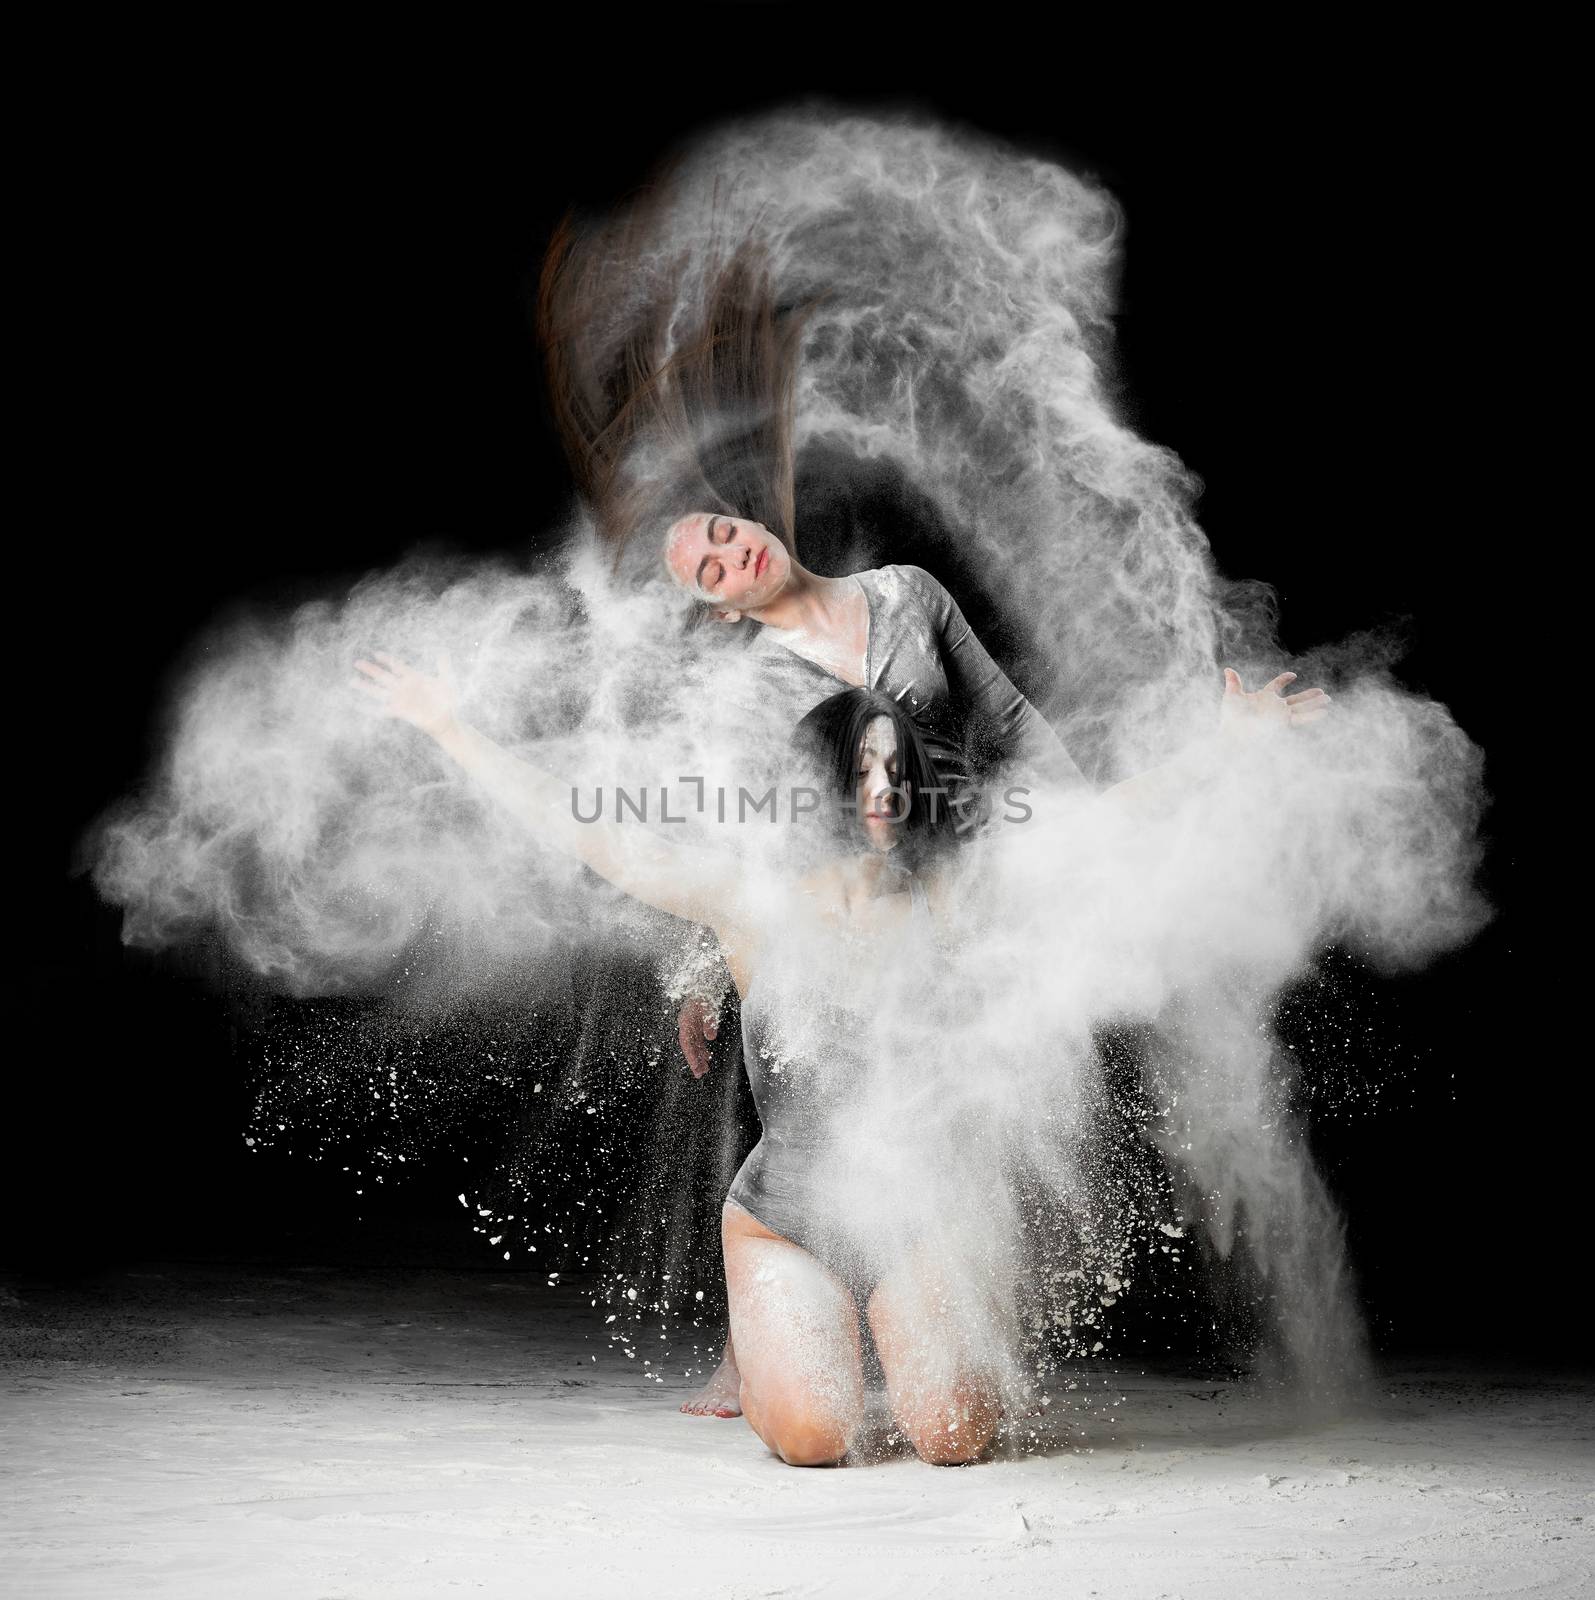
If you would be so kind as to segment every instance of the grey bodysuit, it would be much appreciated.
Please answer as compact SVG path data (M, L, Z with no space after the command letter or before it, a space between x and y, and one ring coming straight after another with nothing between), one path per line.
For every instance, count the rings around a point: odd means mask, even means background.
M871 1028L866 1013L874 997L866 987L841 994L837 983L779 967L755 978L741 1002L742 1050L763 1134L734 1177L727 1197L772 1232L806 1249L858 1295L868 1294L878 1265L869 1258L868 1238L848 1227L850 1206L836 1197L825 1168L836 1160L835 1135L877 1066L868 1041L881 1030ZM930 933L929 908L923 884L910 876L910 931L897 948L905 954Z
M959 721L970 717L988 751L1061 788L1088 782L1049 726L988 655L945 587L920 566L894 565L854 574L870 608L863 681L902 703L933 739L933 755L956 768ZM835 1006L836 990L802 1008L810 1019L802 1031L812 1040L817 1016L834 1011L834 1027L821 1028L835 1071L808 1074L784 1063L780 1053L781 1011L793 999L761 981L743 998L740 1044L764 1133L733 1181L729 1197L772 1231L805 1247L859 1293L868 1288L868 1276L809 1180L815 1144L836 1108L815 1097L815 1079L827 1084L846 1079L840 1068L859 1030L849 1026L846 1008ZM722 713L791 728L821 701L850 685L825 668L787 648L772 629L761 627L748 645L747 672L738 676L745 698L729 693L720 707ZM706 966L678 973L675 988L717 1000L722 991ZM927 921L921 884L911 882L913 918Z
M924 730L951 797L968 776L959 745L960 721L969 718L985 751L1060 790L1085 785L1087 781L1051 728L999 668L977 638L948 590L923 567L896 564L853 574L869 606L863 684L902 702ZM755 630L709 712L728 721L732 743L746 728L773 727L784 735L823 700L852 685L781 643L777 631L746 621L738 626ZM672 992L720 1005L726 980L712 946L700 940L666 978Z
M980 744L996 758L1014 762L1048 784L1061 788L1082 785L1087 781L1050 727L1005 675L977 639L948 590L922 567L892 565L852 575L864 593L870 610L863 683L901 702L927 731L944 742L957 739L961 719L968 718ZM783 707L793 726L820 702L849 684L781 643L776 631L761 626L749 650L757 653L750 662L766 717L772 704Z

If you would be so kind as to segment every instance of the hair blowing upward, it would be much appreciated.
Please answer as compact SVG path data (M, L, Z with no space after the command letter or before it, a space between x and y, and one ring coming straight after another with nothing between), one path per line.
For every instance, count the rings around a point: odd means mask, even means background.
M668 175L609 218L584 225L568 210L553 233L540 274L537 316L554 422L600 538L613 552L616 570L640 530L665 528L689 510L712 511L762 522L795 555L793 397L801 335L808 310L778 303L768 248L752 226L732 242L715 229L693 247L665 249L660 220L669 205Z

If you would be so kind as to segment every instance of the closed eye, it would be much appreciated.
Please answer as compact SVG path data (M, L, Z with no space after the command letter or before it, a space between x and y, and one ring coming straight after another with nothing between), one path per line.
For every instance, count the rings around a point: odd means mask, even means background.
M713 557L705 556L700 562L697 575L698 586L706 590L711 590L718 586L724 576L724 566ZM729 522L722 518L711 517L705 534L710 543L727 544L734 536L734 530ZM725 538L718 540L714 537L717 523L724 523ZM709 575L712 570L713 574L712 581Z

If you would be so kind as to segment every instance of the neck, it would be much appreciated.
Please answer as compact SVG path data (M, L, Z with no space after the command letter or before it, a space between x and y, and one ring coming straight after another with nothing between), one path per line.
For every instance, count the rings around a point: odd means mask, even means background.
M850 913L855 904L876 898L883 893L902 888L894 881L899 869L898 864L892 860L895 851L872 851L846 858L841 869L843 897Z
M848 591L843 580L814 574L792 558L789 579L767 606L748 611L744 614L765 625L779 629L823 633L831 631Z

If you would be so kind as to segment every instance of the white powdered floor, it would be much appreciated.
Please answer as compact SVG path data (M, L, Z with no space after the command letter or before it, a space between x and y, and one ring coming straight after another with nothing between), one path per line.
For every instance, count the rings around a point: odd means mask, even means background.
M332 1597L545 1596L555 1597L906 1596L1220 1597L1590 1594L1595 1571L1595 1382L1586 1375L1431 1366L1386 1369L1377 1398L1334 1420L1302 1421L1244 1385L1119 1362L1084 1366L1054 1400L1038 1453L948 1470L906 1458L833 1470L792 1470L768 1455L743 1422L688 1418L675 1408L691 1387L675 1358L664 1384L611 1345L578 1291L492 1274L170 1266L64 1290L13 1277L0 1286L0 1591L20 1597Z

